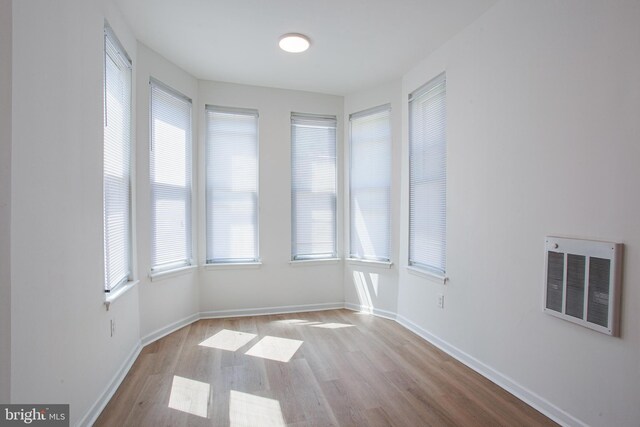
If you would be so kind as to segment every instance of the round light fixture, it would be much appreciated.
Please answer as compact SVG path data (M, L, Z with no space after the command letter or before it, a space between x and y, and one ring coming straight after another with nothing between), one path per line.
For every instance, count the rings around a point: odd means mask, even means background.
M287 52L294 53L300 53L306 51L310 45L310 41L308 37L302 34L293 33L289 33L282 36L279 42L279 47L283 50Z

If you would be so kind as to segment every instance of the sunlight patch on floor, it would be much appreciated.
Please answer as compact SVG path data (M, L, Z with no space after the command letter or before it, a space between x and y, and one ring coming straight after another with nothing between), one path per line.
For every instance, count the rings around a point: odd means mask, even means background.
M230 427L252 427L256 426L267 427L284 427L285 423L281 408L279 401L233 390L230 393L229 411Z
M283 362L288 362L293 356L302 344L303 341L291 339L266 336L245 353L247 355Z
M174 376L171 391L168 407L177 410L195 415L204 418L208 418L208 406L210 395L210 384L178 376Z
M223 329L214 335L199 344L201 346L231 351L235 351L247 344L257 336L256 334L234 331Z

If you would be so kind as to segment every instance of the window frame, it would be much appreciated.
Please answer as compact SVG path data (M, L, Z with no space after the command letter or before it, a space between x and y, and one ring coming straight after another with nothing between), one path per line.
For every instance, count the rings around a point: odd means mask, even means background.
M205 183L204 187L205 197L205 249L204 264L207 269L224 268L228 267L232 268L257 266L261 264L260 249L260 190L259 186L260 168L260 138L259 113L258 109L246 108L230 107L206 104L204 126L205 126L204 169ZM246 116L253 116L255 119L255 191L252 196L253 204L255 208L254 213L255 222L254 241L254 258L209 258L209 246L210 242L214 241L215 237L209 235L209 229L210 213L209 209L212 190L208 187L209 181L209 168L208 163L211 150L208 131L209 121L208 112L227 114L234 114Z
M350 124L349 135L350 138L349 143L349 249L348 254L350 261L358 261L368 263L379 263L387 265L391 263L392 220L392 168L393 164L392 157L392 126L391 117L392 111L391 104L388 103L350 114L349 119ZM373 257L355 253L353 240L354 234L354 219L353 215L354 189L353 183L354 151L353 125L355 120L365 119L380 113L387 113L386 117L388 128L388 140L384 142L387 144L389 153L388 162L388 168L389 172L388 181L388 186L386 187L388 202L386 223L387 221L386 257ZM381 187L374 187L380 191Z
M106 295L114 295L114 291L119 292L125 285L134 281L134 244L133 240L134 228L133 207L135 190L134 185L134 163L133 114L133 72L132 62L126 51L106 20L104 24L103 79L103 245L104 291ZM109 241L116 236L110 233L107 219L110 203L109 190L107 164L110 160L107 148L109 143L107 129L109 125L108 70L108 61L112 62L118 69L125 84L128 110L125 118L126 120L122 125L129 134L122 134L123 138L122 144L128 151L126 178L126 190L127 196L126 217L125 255L125 276L112 282L110 276L113 272L109 247Z
M291 189L291 256L290 261L295 263L317 261L330 261L339 259L338 248L338 180L339 175L338 164L338 123L337 116L331 115L292 112L290 133L291 143ZM332 251L328 253L301 254L296 250L299 245L296 240L297 233L296 220L297 216L295 203L297 192L294 184L295 180L294 173L296 151L295 146L296 143L294 130L297 125L297 121L304 122L304 121L321 123L324 122L333 124L333 126L325 126L329 129L333 129L334 176L334 191L330 196L332 203L333 222L332 226L333 230L332 242L333 246Z
M151 262L150 273L151 277L160 276L176 271L182 271L194 265L193 212L193 182L194 178L193 157L193 104L192 99L168 85L151 76L149 82L149 175L151 211ZM154 251L157 250L154 231L155 211L154 185L157 184L153 181L154 171L153 153L154 131L153 97L154 87L168 95L184 102L188 105L188 126L186 140L185 167L188 174L188 182L184 189L184 198L164 200L185 200L185 249L187 257L183 260L177 260L156 265L154 263Z
M407 266L410 272L420 275L424 275L447 281L447 159L447 103L446 73L443 72L408 95L408 116L409 122L408 131L409 173L408 252ZM412 209L414 197L414 167L415 149L412 138L415 125L413 115L413 103L422 99L432 91L441 87L444 106L444 114L442 118L442 125L443 141L442 145L443 157L443 163L441 167L443 171L444 203L440 205L444 209L443 216L443 237L440 242L442 261L439 265L431 265L425 262L421 262L414 259L414 237L412 223ZM428 184L437 180L430 180L421 184Z

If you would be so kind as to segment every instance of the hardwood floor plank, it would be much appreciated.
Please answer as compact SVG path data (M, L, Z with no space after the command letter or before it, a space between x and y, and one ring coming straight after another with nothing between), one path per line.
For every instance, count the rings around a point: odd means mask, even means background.
M392 422L386 412L380 407L364 411L365 418L366 422L363 424L371 427L385 427L392 426Z
M503 389L392 321L346 310L330 310L319 312L201 320L183 328L145 347L109 403L96 422L96 426L295 426L551 426L556 424Z
M364 411L365 410L377 408L382 404L382 397L369 382L357 380L344 381L340 380L335 380L320 384L334 413L339 414L349 413L354 410Z

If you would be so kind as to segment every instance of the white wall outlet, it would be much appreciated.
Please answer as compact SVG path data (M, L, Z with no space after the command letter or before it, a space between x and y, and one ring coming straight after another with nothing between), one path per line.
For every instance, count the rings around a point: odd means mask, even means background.
M437 304L439 308L443 309L444 307L444 294L438 294Z

